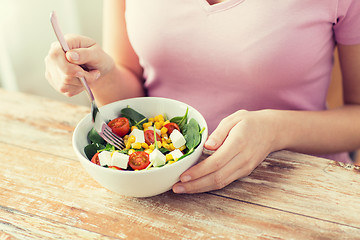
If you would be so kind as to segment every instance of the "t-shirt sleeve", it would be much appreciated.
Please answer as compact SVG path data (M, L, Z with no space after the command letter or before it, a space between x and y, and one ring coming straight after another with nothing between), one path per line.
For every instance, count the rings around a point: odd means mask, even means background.
M337 21L334 25L333 29L334 29L335 38L336 42L342 44L347 45L360 44L360 0L338 0L339 4L338 5L338 10Z

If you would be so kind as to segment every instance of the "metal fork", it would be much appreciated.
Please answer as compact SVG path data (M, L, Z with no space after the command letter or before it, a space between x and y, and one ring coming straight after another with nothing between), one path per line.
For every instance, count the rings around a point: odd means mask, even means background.
M94 123L94 128L103 139L107 142L119 149L125 148L124 142L122 138L114 134L109 126L108 126L100 112L95 102L95 99L90 88L89 87L84 77L80 77L79 79L86 91L88 95L91 102L91 112L92 120ZM66 41L59 26L55 12L54 11L51 13L50 20L56 36L62 48L65 53L70 50ZM84 70L88 71L88 68L84 65L80 65Z

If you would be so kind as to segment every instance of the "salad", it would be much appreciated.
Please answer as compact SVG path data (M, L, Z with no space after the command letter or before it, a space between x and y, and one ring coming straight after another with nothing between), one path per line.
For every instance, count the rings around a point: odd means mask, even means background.
M112 169L134 171L151 169L175 163L194 152L194 151L201 141L201 136L204 129L200 129L198 122L192 117L188 122L188 108L183 116L179 116L168 119L166 114L161 114L148 118L130 107L126 107L120 111L120 116L108 122L108 125L116 135L124 139L125 149L118 149L108 143L92 128L88 134L89 144L83 149L88 159L95 164Z

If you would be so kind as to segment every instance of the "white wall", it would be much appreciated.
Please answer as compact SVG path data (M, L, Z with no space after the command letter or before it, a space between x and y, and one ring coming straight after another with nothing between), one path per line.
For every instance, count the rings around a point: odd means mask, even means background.
M50 12L55 10L58 16L59 22L64 33L75 33L85 35L94 39L101 44L102 0L96 0L0 0L0 86L12 90L16 90L48 97L77 104L89 105L88 99L85 93L75 97L69 98L55 91L48 83L44 76L45 67L44 63L44 59L52 42L57 41L49 20Z

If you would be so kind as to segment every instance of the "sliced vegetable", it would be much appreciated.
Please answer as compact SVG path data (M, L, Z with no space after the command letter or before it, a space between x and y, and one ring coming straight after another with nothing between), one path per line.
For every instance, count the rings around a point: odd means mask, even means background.
M98 157L99 153L98 151L91 159L91 162L95 164L100 165L100 164L99 155Z
M168 129L167 134L170 135L174 129L177 129L180 133L180 129L178 125L178 124L175 123L175 122L171 122L164 125L164 127Z
M154 142L154 130L148 130L144 131L145 142L149 145L154 144L155 140ZM156 137L157 139L161 139L160 135L157 133L156 132Z
M140 151L132 153L129 157L129 165L132 169L136 170L140 170L144 169L150 164L149 155L148 153L141 151Z
M124 137L127 133L128 134L130 130L130 125L129 120L125 117L119 117L112 120L108 123L108 126L113 130L111 131L120 137Z

